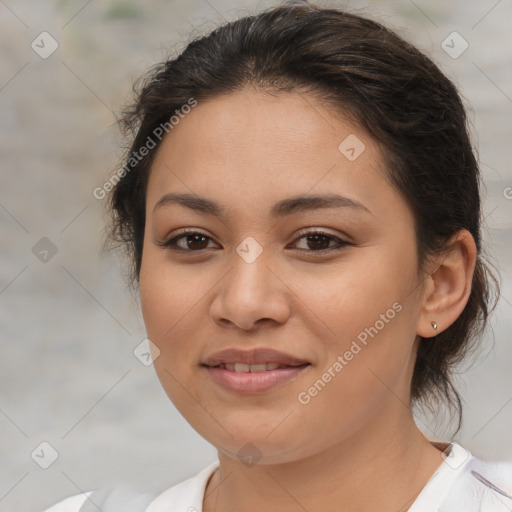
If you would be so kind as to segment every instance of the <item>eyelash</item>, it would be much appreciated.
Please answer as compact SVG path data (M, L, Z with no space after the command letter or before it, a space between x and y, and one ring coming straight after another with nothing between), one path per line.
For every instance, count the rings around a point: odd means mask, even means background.
M323 254L341 249L352 244L333 235L319 230L313 230L302 234L295 240L297 241L311 235L319 235L327 237L337 242L337 246L319 250L315 250L297 249L308 253ZM200 253L208 250L208 248L196 250L185 249L177 247L176 242L182 238L193 235L200 235L208 239L212 240L212 238L201 232L193 230L186 230L176 236L175 236L168 240L158 244L171 250L178 252Z

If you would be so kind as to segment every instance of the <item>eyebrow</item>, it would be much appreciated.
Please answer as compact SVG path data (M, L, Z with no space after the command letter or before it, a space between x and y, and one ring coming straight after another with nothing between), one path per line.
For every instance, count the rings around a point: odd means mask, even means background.
M370 210L360 202L354 199L335 194L322 194L318 195L308 195L296 196L281 200L274 204L270 211L270 217L275 218L282 218L291 214L320 209L347 207L354 208L372 214ZM179 204L197 212L225 219L228 215L228 210L216 201L203 197L191 194L183 193L169 193L164 195L158 200L153 209L153 214L159 209L167 205L174 204Z

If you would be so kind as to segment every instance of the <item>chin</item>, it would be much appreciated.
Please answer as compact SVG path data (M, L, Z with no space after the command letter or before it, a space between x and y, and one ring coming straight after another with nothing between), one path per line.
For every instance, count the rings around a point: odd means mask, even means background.
M304 456L302 453L303 448L297 445L295 441L292 446L281 443L270 442L268 439L255 439L252 441L246 438L238 440L231 439L229 443L214 444L218 451L224 455L240 462L246 466L251 467L255 465L273 465L291 463L295 462Z
M223 454L231 458L239 460L244 463L249 459L251 464L277 464L294 462L304 456L305 446L305 440L297 436L297 428L289 428L274 429L281 419L272 423L273 427L262 427L254 424L250 425L247 421L235 424L231 422L223 424L224 429L220 426L212 433L212 425L192 426L201 436Z

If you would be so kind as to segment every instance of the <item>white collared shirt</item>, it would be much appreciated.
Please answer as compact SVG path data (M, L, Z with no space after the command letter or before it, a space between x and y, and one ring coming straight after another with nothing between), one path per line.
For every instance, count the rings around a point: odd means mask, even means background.
M477 458L457 443L452 442L449 450L445 450L445 459L427 483L407 512L512 512L512 463L500 463L486 462ZM155 497L129 492L115 496L112 492L104 494L91 491L68 498L43 511L45 512L86 512L100 508L103 512L118 512L120 506L126 512L198 512L202 512L202 505L207 482L219 465L218 460L205 468L194 476L173 486Z

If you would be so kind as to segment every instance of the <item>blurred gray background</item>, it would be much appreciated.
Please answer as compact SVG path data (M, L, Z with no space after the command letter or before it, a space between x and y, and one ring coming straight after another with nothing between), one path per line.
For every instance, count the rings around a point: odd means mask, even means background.
M0 511L27 512L40 510L65 497L109 483L131 482L138 487L152 486L162 489L191 476L216 458L216 451L188 426L164 394L151 366L144 366L132 352L146 336L137 301L125 286L122 261L114 254L101 254L104 203L91 194L116 168L119 140L114 115L129 98L133 80L165 56L168 49L181 50L193 34L203 33L220 23L280 3L264 1L184 0L136 2L132 0L28 1L0 0L0 149L1 153L0 220L1 231L0 298L1 353L0 364ZM488 248L502 274L502 295L493 320L494 336L490 333L470 368L461 368L460 389L464 398L465 424L455 439L480 457L512 461L512 352L510 334L512 327L511 247L512 243L512 182L510 130L512 107L512 46L510 40L511 1L378 0L316 3L345 8L377 18L426 51L459 86L469 106L486 186L484 207ZM428 437L450 440L450 431L428 417L418 419Z

